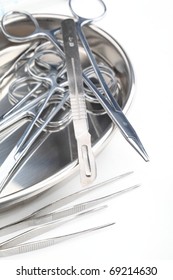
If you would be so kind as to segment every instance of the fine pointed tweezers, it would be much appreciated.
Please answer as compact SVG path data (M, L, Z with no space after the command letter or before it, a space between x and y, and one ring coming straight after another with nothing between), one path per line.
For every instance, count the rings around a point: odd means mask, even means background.
M112 183L133 174L133 171L128 171L130 172L123 173L117 176L115 176L111 178L89 187L73 193L66 196L47 205L35 211L26 217L14 223L9 224L0 228L0 237L4 236L13 232L26 228L26 227L31 226L37 225L46 222L51 221L56 218L63 218L66 214L71 215L76 213L80 210L85 210L91 208L88 206L92 205L93 206L94 201L97 202L95 205L99 203L99 201L101 202L106 199L106 197L100 198L95 200L87 204L86 203L80 204L77 205L70 208L64 209L63 211L59 211L58 210L62 208L80 198L83 196L88 194L107 184ZM115 192L115 196L116 195L120 194L126 191L126 189L125 189L121 192ZM57 213L52 217L51 218L51 213L57 211ZM110 195L110 198L114 196L114 193ZM130 188L129 189L129 190L135 188L135 186Z
M31 216L23 220L13 224L8 225L0 229L0 237L16 231L23 229L27 227L32 227L32 228L5 241L0 243L0 256L8 256L13 254L22 253L46 247L67 239L73 237L77 236L81 234L104 228L108 226L113 225L113 223L107 224L81 231L61 236L31 242L23 244L22 243L26 241L39 235L49 231L64 223L72 220L83 215L97 211L106 207L104 206L94 208L94 206L114 197L139 187L139 185L135 185L115 192L108 195L104 196L85 202L52 213L48 213L44 215L43 213L45 208L41 209L36 212ZM57 204L55 201L52 208L48 207L46 209L53 210ZM81 192L77 192L74 197L77 198L77 194ZM94 186L98 188L98 185Z
M43 207L37 211L33 212L30 216L30 217L34 216L35 217L39 217L47 214L57 210L57 209L61 208L70 203L89 193L94 191L99 188L106 185L124 178L134 173L132 172L134 171L131 171L124 173L106 180L94 185L71 194Z
M16 231L24 229L28 227L35 227L49 223L56 222L62 219L76 215L88 210L99 204L105 202L103 201L109 200L114 197L125 193L139 187L139 185L138 184L112 193L92 200L77 204L73 206L64 209L49 213L41 215L42 211L42 210L36 212L35 215L31 216L20 221L0 228L0 237L10 234Z
M107 224L106 224L83 230L81 231L75 232L68 234L45 239L36 241L30 242L23 244L16 245L12 247L5 248L1 247L0 252L0 257L5 257L10 256L16 254L24 253L40 249L50 246L51 246L69 239L72 238L79 236L83 234L89 233L108 227L113 225L116 223L109 223Z
M21 233L5 241L0 243L0 256L8 256L13 254L22 253L39 249L52 245L69 238L75 236L82 234L86 232L91 232L97 229L99 229L115 224L111 223L103 225L74 233L56 237L35 241L27 243L22 244L30 239L31 239L49 231L63 224L81 216L90 213L100 210L105 208L106 206L92 208L96 205L115 196L134 189L140 186L138 185L133 186L116 192L93 200L78 204L58 212L50 213L42 217L38 217L34 218L32 217L18 223L5 227L1 229L1 233L5 234L12 233L12 231L18 230L26 227L27 226L31 226L34 227Z
M28 229L21 233L11 238L0 243L0 250L3 249L9 248L20 244L27 241L28 240L43 234L49 231L54 229L58 226L65 224L65 223L82 216L88 214L104 209L107 206L103 206L101 207L96 207L92 209L84 211L80 211L71 215L68 215L64 217L60 218L56 218L54 214L52 217L52 220L48 222L44 222L34 226L33 228Z

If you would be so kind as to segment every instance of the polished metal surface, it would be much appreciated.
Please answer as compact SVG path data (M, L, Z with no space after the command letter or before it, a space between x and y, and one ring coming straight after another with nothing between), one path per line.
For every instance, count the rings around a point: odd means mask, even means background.
M0 242L0 257L8 256L15 253L16 254L27 252L45 247L41 245L45 242L47 243L47 239L35 241L36 242L29 242L29 245L25 242L36 237L57 227L78 217L105 209L108 205L103 205L99 207L96 207L97 205L102 203L117 196L121 195L127 192L135 189L139 187L139 185L135 185L112 193L105 196L98 197L95 199L83 202L69 207L63 208L63 210L59 210L55 207L62 204L62 199L50 205L39 210L28 217L16 223L9 224L8 226L2 227L0 232L0 236L5 236L10 233L24 229L24 232L16 235L11 238L7 238L4 242ZM77 198L78 196L82 196L85 192L84 190L80 190L80 191L71 195L66 197L64 203L66 200L67 205L73 198ZM90 191L103 185L107 183L102 181L102 183L89 188L85 189ZM125 176L131 175L127 173L111 179L117 180ZM52 209L51 212L45 212L47 213L42 215L46 209ZM100 228L105 227L104 225L99 225ZM50 246L49 241L47 246ZM81 234L84 231L80 231ZM114 224L113 222L109 225ZM54 208L54 213L52 211ZM36 246L31 246L31 244ZM61 237L64 238L64 235Z
M30 157L14 179L2 193L0 197L0 209L10 206L40 193L68 177L78 170L77 151L72 122L66 128L58 132L52 133L37 150L33 155L32 152ZM97 63L107 65L115 72L119 89L117 96L117 100L120 107L126 112L132 100L134 85L134 76L131 64L126 54L118 43L105 32L94 26L90 27L84 27L84 31L93 53L94 53ZM96 154L101 151L113 134L116 129L109 117L105 114L97 115L88 113L89 125L89 130L92 137L92 142L94 153ZM0 73L3 73L3 70L11 67L13 61L24 49L28 47L28 43L24 44L11 43L5 39L4 35L0 32ZM25 124L24 126L17 130L11 135L6 135L4 141L4 135L0 140L0 163L2 163L14 146L16 142L21 135L25 128ZM60 27L62 21L66 17L44 14L35 15L41 27L53 30ZM7 92L7 87L9 82L9 78L4 81L1 88L0 103L0 113L1 115L12 107L8 99ZM17 30L20 36L30 31L30 26L27 21L21 26L17 21L13 20L11 28ZM86 54L82 46L79 43L80 56L84 69L90 65ZM57 35L59 38L61 41L61 35Z
M95 158L92 150L91 141L91 135L88 130L89 129L88 125L87 110L86 106L85 93L83 83L82 71L79 54L78 46L78 42L75 23L73 19L69 19L62 21L62 32L63 36L64 50L66 58L66 63L68 80L70 97L71 108L73 125L74 129L74 133L77 143L78 156L81 182L82 185L85 186L92 183L96 177L96 167Z

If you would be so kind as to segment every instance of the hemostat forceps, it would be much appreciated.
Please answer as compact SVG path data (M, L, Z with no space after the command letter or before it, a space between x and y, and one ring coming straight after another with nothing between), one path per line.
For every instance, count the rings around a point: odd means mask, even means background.
M10 86L8 92L8 96L9 100L14 106L10 110L0 117L0 132L4 131L12 125L15 124L19 124L19 122L25 118L33 118L34 113L32 111L34 107L38 107L38 104L44 104L43 109L45 108L45 104L49 101L48 100L57 88L59 87L61 93L64 86L63 82L59 84L55 81L58 76L58 71L56 74L54 68L54 75L53 72L53 65L48 74L48 78L39 77L38 74L43 75L43 71L37 74L33 72L35 70L28 69L31 75L28 74L26 77L16 79ZM53 52L54 56L54 60L59 54ZM46 53L41 52L40 56L46 56ZM33 56L31 63L32 63L36 56ZM26 63L25 68L27 68L28 63ZM51 54L49 50L48 55ZM51 92L49 91L51 87ZM46 100L45 102L42 100ZM61 62L58 63L61 64ZM62 66L63 69L63 63ZM44 65L45 67L45 62ZM54 83L53 81L54 78Z
M38 80L38 83L42 82L48 84L49 88L44 99L40 103L40 105L35 114L33 119L28 126L25 131L23 135L11 152L4 162L0 168L0 171L2 175L0 179L0 192L2 190L10 178L13 173L17 170L16 168L17 166L38 137L47 127L50 122L54 117L64 106L68 102L69 96L68 91L62 85L61 87L57 81L63 67L61 60L59 63L61 69L58 73L57 70L58 65L55 61L56 64L50 63L46 61L47 55L53 55L55 60L57 55L53 51L49 50L48 51L36 53L30 60L28 63L28 71L35 80ZM55 104L48 114L45 121L44 119L40 124L40 118L42 114L52 102ZM70 119L70 110L68 110L67 119L65 116L65 123L69 123ZM59 120L58 126L59 124L58 130L64 127L63 121ZM42 66L44 70L48 70L48 73L44 72L42 73L39 71ZM36 132L32 132L37 124L39 124ZM68 106L65 107L68 108Z
M52 109L48 116L43 123L39 126L38 127L36 131L30 136L31 130L32 132L33 127L30 129L34 122L32 121L27 128L25 132L13 149L7 157L1 166L0 169L1 176L0 181L0 191L2 191L5 186L9 181L13 175L17 173L17 167L23 158L31 147L35 142L36 140L40 135L46 128L46 127L49 123L63 106L66 102L68 98L68 92L66 92L63 98L59 104L57 105L55 99L54 102L55 104Z
M30 119L35 115L36 111L36 108L34 113L34 107L38 107L38 105L41 101L45 99L48 93L48 88L47 90L46 84L40 83L32 78L30 77L23 77L25 78L20 78L15 80L10 86L8 90L8 96L9 100L13 105L13 107L0 117L0 132L2 133L12 126L16 125L16 129L20 125L21 121L25 119L25 118ZM16 95L20 95L20 90L24 96L20 99L20 96L14 96Z

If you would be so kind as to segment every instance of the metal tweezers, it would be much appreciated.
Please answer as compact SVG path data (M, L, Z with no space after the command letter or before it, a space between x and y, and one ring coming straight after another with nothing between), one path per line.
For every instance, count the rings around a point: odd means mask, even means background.
M24 219L15 223L10 224L0 228L0 237L5 236L14 232L24 229L24 232L21 233L0 243L0 257L3 257L21 253L23 253L43 248L53 245L66 240L73 237L105 228L110 226L115 223L109 223L90 228L84 230L50 238L24 243L28 240L38 236L51 230L67 222L71 221L76 218L81 217L85 215L105 208L105 205L97 207L95 206L103 202L116 196L139 187L139 185L135 185L92 200L77 204L61 210L57 210L82 196L106 184L114 181L129 175L133 172L129 172L115 177L103 182L90 187L71 194L44 207L31 214L31 215ZM30 229L26 230L27 227L31 227Z

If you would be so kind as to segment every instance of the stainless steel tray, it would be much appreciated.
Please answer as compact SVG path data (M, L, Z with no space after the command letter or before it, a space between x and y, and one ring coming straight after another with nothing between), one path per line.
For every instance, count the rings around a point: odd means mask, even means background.
M78 170L77 152L76 147L76 143L71 122L64 130L56 133L52 133L44 143L31 157L21 169L14 179L0 196L0 209L2 209L32 197L42 192L61 181L69 177ZM85 33L94 54L98 62L102 62L112 68L118 78L121 89L121 93L119 96L118 101L124 112L126 113L132 101L134 90L134 73L130 62L126 54L119 44L107 33L95 26L85 27ZM93 114L89 114L89 126L92 137L92 142L95 155L97 155L111 138L116 129L109 117L105 114L97 116ZM22 49L23 45L12 43L6 40L0 31L0 67L15 57ZM24 128L24 126L8 137L5 141L0 144L0 165L2 163L20 136ZM46 14L37 14L36 16L40 25L49 29L53 29L58 27L65 16ZM2 87L0 95L0 116L11 107L7 96L6 87ZM21 32L29 30L29 25L27 22L23 27L14 21L14 27ZM87 63L87 58L83 49L80 46L80 53L83 63Z

